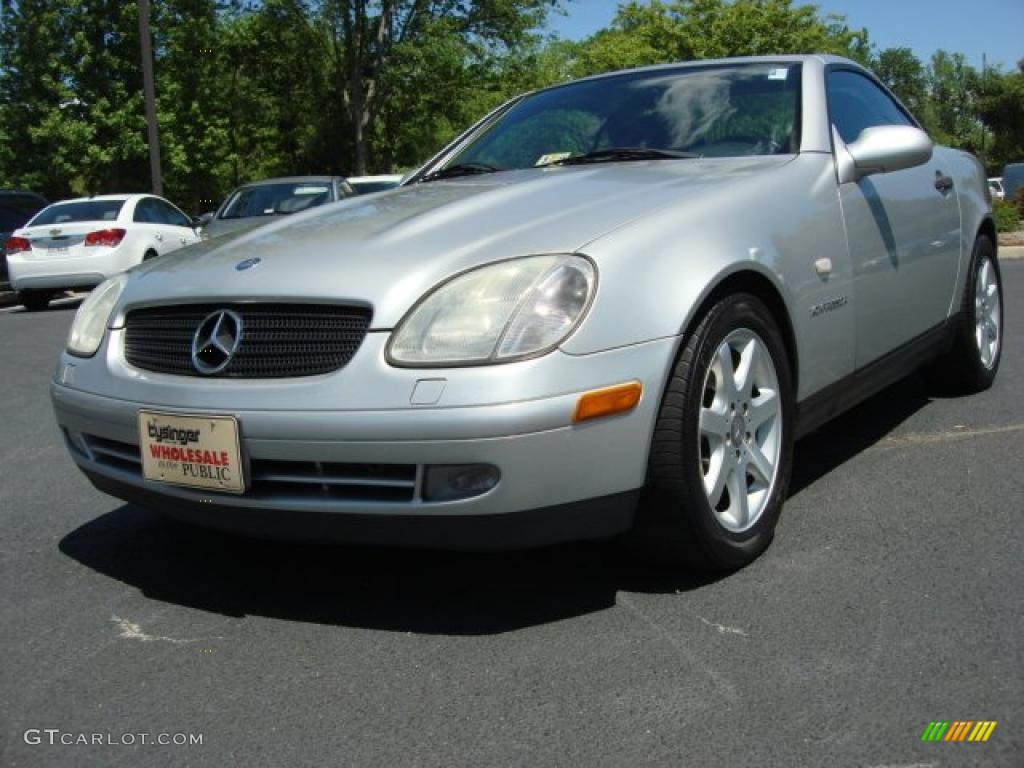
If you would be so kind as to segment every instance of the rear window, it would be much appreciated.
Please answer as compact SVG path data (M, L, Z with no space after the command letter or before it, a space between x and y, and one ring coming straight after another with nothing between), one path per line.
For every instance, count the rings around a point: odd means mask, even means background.
M91 200L79 202L54 204L44 210L29 223L33 226L98 221L115 221L124 205L124 200Z

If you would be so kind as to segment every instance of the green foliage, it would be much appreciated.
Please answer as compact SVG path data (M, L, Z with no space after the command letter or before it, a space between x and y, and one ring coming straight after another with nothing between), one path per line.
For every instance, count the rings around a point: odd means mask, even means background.
M867 30L850 29L841 16L821 14L817 6L793 0L660 0L623 2L610 26L580 43L541 37L546 16L566 0L161 0L152 4L157 102L166 194L193 213L211 209L233 186L252 178L299 173L369 173L414 168L471 123L516 94L582 75L647 64L725 56L809 52L837 53L871 64L938 140L979 153L993 174L1005 163L1024 160L1024 70L976 72L960 55L940 51L923 64L906 47L871 53ZM0 0L0 187L28 187L54 199L76 194L150 189L135 0Z
M977 119L975 101L979 83L977 71L967 63L963 54L952 54L940 49L933 54L928 69L929 102L923 120L936 142L975 151L980 145L981 127Z
M1016 71L1007 73L988 71L981 77L978 100L978 117L992 133L993 141L987 158L988 165L995 173L999 173L1005 164L1024 161L1024 60L1021 60Z
M886 84L911 112L920 118L924 115L929 97L929 79L925 67L908 47L883 49L871 63L872 69L882 82Z
M790 0L654 0L648 4L633 1L622 4L610 28L599 32L583 46L578 58L578 74L588 74L621 68L676 61L751 55L767 55L783 53L836 53L864 60L868 51L867 30L851 30L840 16L830 15L822 17L815 5L796 5Z
M993 200L993 213L997 231L1002 232L1011 232L1015 231L1019 228L1021 221L1021 210L1017 205L1011 202L1000 200Z

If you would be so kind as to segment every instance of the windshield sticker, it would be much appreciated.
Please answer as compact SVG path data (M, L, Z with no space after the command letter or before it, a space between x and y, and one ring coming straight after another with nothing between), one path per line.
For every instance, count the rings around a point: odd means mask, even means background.
M788 75L788 68L776 68L769 71L768 78L770 80L785 80Z
M551 153L542 155L535 163L535 167L543 166L569 158L573 154L570 152L559 152L557 153Z
M318 186L299 186L301 187L296 187L293 193L295 195L305 195L320 194L327 191L326 187Z

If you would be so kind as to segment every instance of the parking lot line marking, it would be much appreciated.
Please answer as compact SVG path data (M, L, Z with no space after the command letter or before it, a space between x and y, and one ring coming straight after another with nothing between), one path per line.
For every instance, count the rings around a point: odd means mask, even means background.
M915 445L924 445L980 437L1003 435L1009 433L1024 432L1024 422L1000 427L989 427L973 429L961 429L930 433L914 433L884 438L876 444L878 448L885 449Z

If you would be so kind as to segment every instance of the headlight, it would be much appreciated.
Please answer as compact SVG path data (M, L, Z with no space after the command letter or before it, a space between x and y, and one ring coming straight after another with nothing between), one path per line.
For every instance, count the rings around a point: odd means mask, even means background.
M90 357L96 353L102 341L108 320L119 299L128 280L128 276L122 273L105 281L92 291L79 307L72 324L67 343L67 352L82 357Z
M558 345L574 330L589 304L596 286L596 269L587 258L576 255L544 255L508 260L469 271L434 289L400 323L389 345L388 358L395 365L419 367L470 365L508 362L544 353Z

